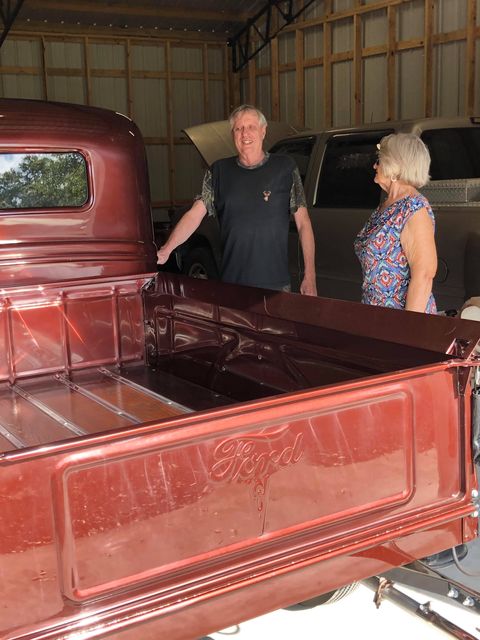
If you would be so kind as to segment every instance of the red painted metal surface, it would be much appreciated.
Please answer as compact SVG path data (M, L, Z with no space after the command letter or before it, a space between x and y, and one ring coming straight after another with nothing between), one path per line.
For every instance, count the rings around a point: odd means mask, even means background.
M470 539L477 534L473 490L477 485L472 459L469 373L480 331L477 323L199 281L163 274L148 280L154 258L143 147L135 126L122 116L81 107L0 100L0 150L78 150L87 159L90 196L85 208L58 210L1 210L0 373L0 638L7 640L68 640L107 637L123 640L193 639L243 619L314 596Z
M5 287L85 278L133 275L157 270L153 240L145 152L141 135L135 124L124 116L105 110L73 105L25 100L0 99L0 154L75 151L83 155L87 163L89 194L85 205L78 208L0 210L0 286Z
M241 397L252 392L255 372L258 396L240 404L94 433L97 414L88 414L93 424L90 435L5 453L0 460L1 492L0 555L3 574L0 625L2 638L68 638L81 631L82 637L153 638L164 632L173 638L192 638L247 617L312 596L461 542L475 507L470 493L476 484L471 458L468 384L465 397L455 392L459 370L470 363L438 352L363 337L371 323L358 323L354 333L327 328L335 322L336 307L320 299L311 301L311 315L306 319L296 296L282 294L258 307L263 293L237 288L230 300L225 299L223 286L164 275L143 290L148 358L161 379L179 358L193 364L204 353L206 363L216 353L216 365L205 365L205 383L215 390L221 376L247 383L234 389ZM457 334L466 342L480 336L478 324L438 318L430 322L433 334ZM77 294L87 310L105 282L61 286L66 306ZM88 312L75 327L86 343L106 320L90 323ZM300 389L298 369L303 366L303 375L318 376L323 385ZM343 338L341 381L332 344ZM418 333L428 317L416 315ZM264 398L264 383L278 395ZM327 384L327 355L334 383ZM283 361L275 352L283 344ZM391 316L401 322L401 311Z

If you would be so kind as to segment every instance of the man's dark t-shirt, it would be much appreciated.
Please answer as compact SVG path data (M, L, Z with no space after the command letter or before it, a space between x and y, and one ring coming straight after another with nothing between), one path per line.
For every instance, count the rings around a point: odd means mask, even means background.
M221 273L222 280L227 282L274 289L280 289L290 284L288 264L288 237L290 213L296 211L298 207L305 204L303 190L300 182L300 202L294 203L292 212L292 186L298 187L295 174L298 170L293 159L283 155L269 155L263 163L252 168L241 166L236 157L222 159L212 164L210 176L211 181L205 203L209 212L217 215L220 225L223 254Z

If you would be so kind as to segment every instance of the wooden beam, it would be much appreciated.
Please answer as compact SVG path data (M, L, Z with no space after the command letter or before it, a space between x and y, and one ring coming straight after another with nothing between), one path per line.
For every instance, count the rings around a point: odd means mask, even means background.
M202 79L203 91L203 121L211 121L210 112L209 89L208 82L209 84L208 65L208 49L205 43L202 48L202 67L203 75Z
M396 103L395 99L396 95L396 31L397 7L392 6L387 9L388 33L387 73L387 110L386 119L391 120L395 119L396 109Z
M138 5L134 2L109 3L103 3L99 1L87 0L76 2L68 2L57 0L25 0L23 15L27 17L29 8L36 11L58 11L65 15L69 12L83 12L91 14L148 17L178 19L193 19L223 22L245 22L253 15L249 13L233 12L226 12L222 10L212 11L192 8L184 9L172 7L155 7L143 5Z
M270 49L271 65L270 69L271 77L271 118L274 120L279 120L280 116L280 99L279 76L279 71L278 67L279 61L278 42L278 38L273 38L270 42Z
M133 95L132 72L132 54L130 38L126 40L126 62L127 84L127 115L133 119L133 114L134 102Z
M425 36L424 43L424 115L428 117L432 116L433 110L433 34L434 16L435 4L434 0L426 0L425 5L425 9L424 32Z
M475 107L475 67L476 53L475 30L477 15L477 5L476 0L468 0L467 9L467 23L466 46L466 97L465 106L467 115L474 115Z
M332 92L332 66L331 62L332 48L332 23L326 20L323 27L324 29L324 52L323 59L324 81L324 124L326 128L332 126L333 113L332 106L333 99ZM332 10L332 0L325 0L325 15L327 19Z
M354 28L354 43L353 58L354 80L354 121L356 125L361 124L362 120L363 92L362 83L363 74L362 71L363 64L362 55L362 18L360 14L356 14L353 18Z
M173 92L171 74L172 62L171 47L169 42L167 42L165 48L165 62L167 74L166 84L167 118L168 157L168 163L169 173L168 178L170 203L172 204L175 199L175 164L174 143L173 120Z
M88 37L85 37L83 42L84 54L84 67L85 82L86 100L86 104L89 105L91 104L92 87L91 86L90 63L90 57L89 42Z
M296 90L295 121L298 127L305 127L305 79L304 56L304 30L298 29L295 35L295 84Z

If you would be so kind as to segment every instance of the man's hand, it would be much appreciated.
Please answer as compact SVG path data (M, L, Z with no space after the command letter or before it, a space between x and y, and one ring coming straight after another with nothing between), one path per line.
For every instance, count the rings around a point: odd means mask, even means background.
M304 295L308 295L315 296L317 295L316 280L315 276L309 276L305 275L300 287L300 293Z
M170 256L171 251L167 249L164 244L157 252L157 264L162 265L166 263Z

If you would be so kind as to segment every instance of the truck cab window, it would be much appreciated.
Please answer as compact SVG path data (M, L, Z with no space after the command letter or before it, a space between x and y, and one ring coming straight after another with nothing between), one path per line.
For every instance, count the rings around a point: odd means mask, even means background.
M298 168L303 183L305 179L311 154L315 143L315 136L308 136L310 137L292 140L285 140L277 143L270 149L270 153L277 153L289 155L294 159Z
M84 157L78 152L57 152L53 153L0 153L0 209L8 210L15 209L37 209L71 207L81 207L86 203L88 196L88 186L86 165Z
M321 169L314 205L316 207L351 208L374 208L379 204L381 189L373 180L375 173L373 168L376 158L376 146L382 137L394 131L375 131L358 134L349 134L333 135L327 143Z
M480 127L457 127L459 128L437 129L426 130L420 136L429 149L431 157L431 165L430 170L431 180L442 180L461 179L480 178Z

